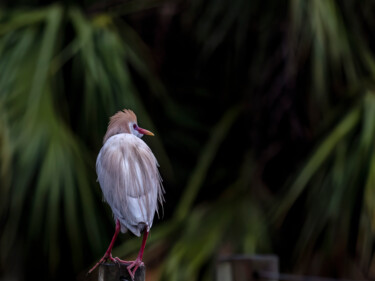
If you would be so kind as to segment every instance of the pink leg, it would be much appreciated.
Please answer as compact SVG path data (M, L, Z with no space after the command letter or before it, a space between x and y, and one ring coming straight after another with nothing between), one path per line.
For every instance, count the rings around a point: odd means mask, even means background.
M98 261L94 267L89 270L88 274L90 274L96 267L104 262L105 262L105 260L109 259L113 262L115 262L117 261L113 258L111 253L116 239L119 233L121 228L119 220L117 220L116 223L116 227L115 232L110 244L103 257Z
M149 232L147 231L145 231L143 235L143 238L141 247L137 257L135 261L129 262L130 264L127 268L129 273L131 276L134 281L134 279L135 273L139 266L143 265L143 264L142 260L145 247Z

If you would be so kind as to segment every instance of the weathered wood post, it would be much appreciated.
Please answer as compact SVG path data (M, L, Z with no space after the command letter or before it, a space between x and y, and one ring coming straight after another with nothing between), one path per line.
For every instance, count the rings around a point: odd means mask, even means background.
M127 270L127 266L128 265L124 264L105 263L100 265L96 269L90 274L86 276L85 281L132 281L131 277ZM145 266L140 266L137 270L135 274L134 281L145 281Z
M278 281L275 279L266 279L262 278L262 272L273 273L273 276L277 276L279 272L279 264L278 257L274 255L235 255L221 258L217 261L216 270L216 281Z

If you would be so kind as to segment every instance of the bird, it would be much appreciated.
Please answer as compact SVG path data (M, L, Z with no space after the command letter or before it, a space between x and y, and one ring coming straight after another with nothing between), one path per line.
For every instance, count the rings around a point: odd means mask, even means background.
M97 266L109 260L115 263L126 264L129 273L134 281L135 273L139 266L143 265L143 254L148 236L153 223L154 215L159 214L158 205L163 206L165 192L162 184L162 180L158 168L159 166L156 158L149 147L141 138L145 135L154 136L153 133L138 126L136 114L131 110L125 109L118 112L111 117L109 122L108 127L103 139L103 145L99 152L96 162L96 170L100 186L105 200L111 208L116 225L115 232L107 250L103 256L88 273L90 274ZM142 243L137 258L133 261L124 261L118 258L112 258L112 249L117 237L120 232L124 233L128 231L139 237L143 231Z

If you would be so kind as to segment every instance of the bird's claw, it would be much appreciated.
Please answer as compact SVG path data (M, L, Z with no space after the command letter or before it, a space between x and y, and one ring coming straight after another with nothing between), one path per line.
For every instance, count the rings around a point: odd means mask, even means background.
M117 263L117 262L116 258L113 258L111 253L106 253L95 265L95 266L90 269L87 274L88 275L92 273L99 265L104 263L105 261L109 259L111 261L115 263Z
M130 261L126 261L119 259L121 258L116 257L114 258L115 262L115 263L122 264L129 264L133 262Z
M127 268L128 271L130 276L131 276L132 280L134 281L135 274L139 266L143 266L144 264L141 259L137 258L137 259L131 262L130 261L130 265ZM133 267L133 271L132 269Z
M119 263L123 264L128 265L127 268L128 272L132 279L133 280L134 280L135 274L139 266L143 266L145 264L138 258L133 261L126 261L122 260L117 257L115 257L116 262Z
M104 263L108 259L113 262L120 265L121 264L129 265L127 267L128 272L132 279L134 281L135 274L139 266L144 266L144 264L140 258L138 256L136 260L132 261L126 261L122 260L117 257L113 258L111 254L110 253L108 254L106 253L87 274L89 274L94 270L95 270L97 266Z

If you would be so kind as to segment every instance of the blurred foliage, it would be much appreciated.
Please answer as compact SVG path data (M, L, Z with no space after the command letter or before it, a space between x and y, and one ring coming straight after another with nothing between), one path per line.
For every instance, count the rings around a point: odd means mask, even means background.
M0 83L1 125L2 129L1 152L1 219L2 229L0 241L2 263L11 266L20 254L13 250L16 244L27 252L22 263L34 256L45 257L51 272L56 272L63 258L69 257L78 270L82 265L85 245L96 257L103 250L101 241L105 240L103 225L104 216L97 211L101 196L95 182L93 147L98 148L106 128L108 117L121 108L127 107L132 108L142 117L147 127L153 127L132 84L128 64L141 69L145 67L131 45L120 38L111 19L105 15L98 15L89 20L78 8L54 5L33 11L17 11L2 16L1 23L0 58L1 79ZM163 151L159 141L154 141L154 148L163 159ZM70 252L59 242L65 240L70 247ZM163 160L164 166L168 166L167 160ZM32 262L32 266L43 266Z
M110 115L123 108L131 108L137 113L140 124L156 133L157 137L147 139L159 161L166 191L165 216L153 226L145 252L148 275L155 273L160 280L212 280L215 258L235 253L275 253L280 256L282 269L351 278L370 278L374 276L375 198L375 102L374 81L375 73L373 36L375 4L370 0L337 2L332 0L302 1L193 0L177 2L160 0L130 1L89 1L57 3L26 0L4 2L0 17L0 275L21 280L36 270L43 272L39 279L71 279L87 270L105 251L114 228L109 208L102 202L94 168L95 159ZM114 254L126 259L138 251L141 241L122 234Z

